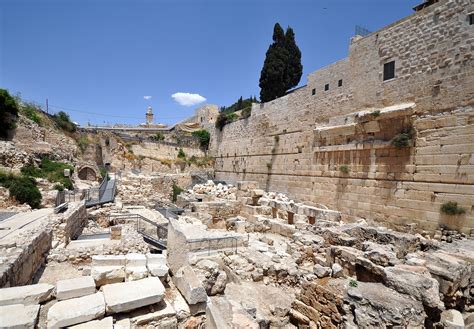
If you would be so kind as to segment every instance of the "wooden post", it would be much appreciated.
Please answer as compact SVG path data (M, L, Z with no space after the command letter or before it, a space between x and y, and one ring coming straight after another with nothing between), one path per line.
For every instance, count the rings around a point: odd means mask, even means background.
M290 225L294 224L294 213L292 212L287 211L289 212L287 212L288 218L288 224L292 224Z

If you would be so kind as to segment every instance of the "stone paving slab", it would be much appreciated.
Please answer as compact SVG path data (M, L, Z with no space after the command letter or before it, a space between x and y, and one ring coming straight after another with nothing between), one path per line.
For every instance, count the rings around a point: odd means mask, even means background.
M85 276L76 278L58 281L56 285L56 298L59 300L63 300L80 297L92 294L96 292L96 287L94 279L90 276Z
M110 284L102 287L106 303L107 313L117 313L131 310L160 302L164 298L165 289L159 278L153 277L142 279L141 280Z
M49 309L47 317L47 328L52 328L52 329L69 326L93 320L102 317L105 313L105 306L104 295L101 291L92 295L60 301L55 304Z
M48 284L36 284L32 285L29 285L14 287L0 289L0 306L5 305L20 304L29 305L38 304L48 300L51 298L54 291L55 286Z
M207 295L205 290L200 281L191 267L188 265L182 267L178 270L176 274L173 278L173 282L186 300L190 305L205 302L207 301Z
M35 328L37 321L40 305L30 305L15 304L11 305L0 306L0 328L12 328L16 329L25 328Z

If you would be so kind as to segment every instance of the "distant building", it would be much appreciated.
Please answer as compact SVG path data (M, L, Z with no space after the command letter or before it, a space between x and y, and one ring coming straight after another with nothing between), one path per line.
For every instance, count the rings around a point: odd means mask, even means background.
M153 125L154 119L153 110L152 112L152 108L153 107L149 106L146 113L146 125Z

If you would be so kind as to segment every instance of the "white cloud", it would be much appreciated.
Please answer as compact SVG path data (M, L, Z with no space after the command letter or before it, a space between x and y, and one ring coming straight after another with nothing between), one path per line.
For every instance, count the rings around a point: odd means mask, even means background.
M149 100L153 97L151 96L144 96L142 97L146 100Z
M181 92L177 92L170 96L178 103L183 106L192 106L203 102L207 99L198 94L185 93Z

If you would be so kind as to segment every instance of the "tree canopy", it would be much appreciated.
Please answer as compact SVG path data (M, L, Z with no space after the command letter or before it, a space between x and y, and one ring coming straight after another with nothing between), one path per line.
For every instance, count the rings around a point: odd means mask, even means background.
M290 27L287 28L286 33L284 31L277 22L274 27L273 36L273 43L269 46L261 73L259 84L261 89L260 94L260 98L263 103L285 95L286 91L297 85L301 78L302 73L301 52L296 44L294 30Z
M9 130L13 128L13 120L18 114L18 105L14 97L11 96L8 91L4 89L0 89L0 137L6 137Z

